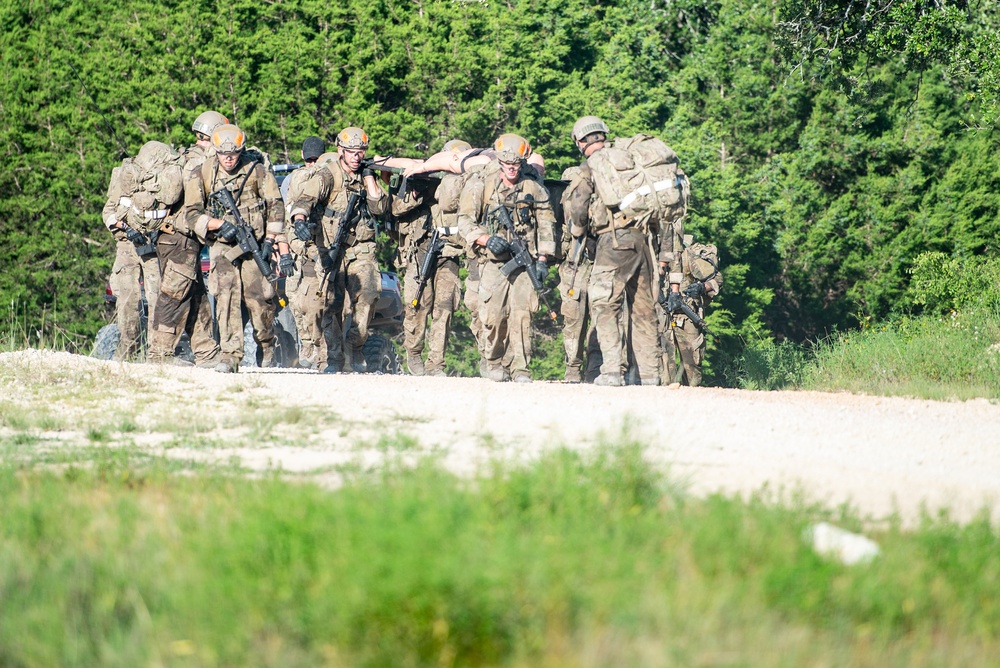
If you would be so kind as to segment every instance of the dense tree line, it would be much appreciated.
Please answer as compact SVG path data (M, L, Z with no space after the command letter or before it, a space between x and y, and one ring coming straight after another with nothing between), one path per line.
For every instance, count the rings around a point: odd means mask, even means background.
M422 157L456 136L484 146L503 130L522 133L547 157L551 177L580 160L567 135L574 120L585 112L601 115L618 135L647 130L676 148L695 188L688 229L720 246L727 282L709 322L723 336L714 357L716 369L750 338L772 336L805 339L852 325L854 314L878 316L911 306L908 271L919 253L929 249L957 256L995 253L1000 211L1000 164L995 133L983 127L996 116L998 13L969 3L894 3L863 21L839 21L838 2L722 0L533 1L351 0L338 4L318 0L148 1L27 0L0 8L0 102L3 167L0 171L0 298L38 331L54 327L83 337L96 331L113 245L99 218L109 174L122 150L87 96L89 90L128 152L152 138L188 145L192 118L207 107L224 112L277 161L294 160L304 135L330 136L349 123L367 128L376 152Z

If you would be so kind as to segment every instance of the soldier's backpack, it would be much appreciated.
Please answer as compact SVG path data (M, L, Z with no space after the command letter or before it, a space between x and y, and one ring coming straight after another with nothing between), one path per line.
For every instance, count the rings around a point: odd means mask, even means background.
M700 281L704 283L706 288L705 292L706 300L710 300L720 292L723 281L723 276L719 269L718 249L714 244L694 243L692 235L683 235L684 249L682 256L683 274L691 281Z
M163 225L170 208L179 203L183 195L183 156L169 145L154 140L143 145L136 157L123 161L119 177L122 197L121 204L128 208L128 223L134 228L146 233L158 229Z
M660 140L649 135L640 133L632 137L616 139L613 145L596 152L587 159L593 175L597 193L604 205L609 208L616 208L630 217L650 222L668 222L679 219L686 214L690 188L686 175L680 167L677 154Z

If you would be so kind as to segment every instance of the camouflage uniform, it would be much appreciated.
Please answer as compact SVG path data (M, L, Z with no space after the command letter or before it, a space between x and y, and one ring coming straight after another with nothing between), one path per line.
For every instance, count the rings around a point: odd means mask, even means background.
M690 387L697 387L701 385L702 377L701 367L704 359L706 347L706 339L703 331L681 312L670 315L662 306L658 306L660 329L660 338L667 381L680 383L685 380ZM720 290L722 279L715 266L714 276L704 281L704 293L696 298L683 294L696 280L690 270L687 253L682 253L683 278L680 284L680 290L684 300L699 317L704 319L706 305ZM691 246L694 238L690 235L683 235L684 247ZM681 360L681 368L677 364L678 353ZM707 278L711 273L707 272L700 275Z
M464 252L458 232L456 213L443 213L437 204L428 205L427 196L412 194L405 202L394 196L392 202L393 211L401 241L400 248L405 266L404 300L406 304L403 323L404 340L409 370L416 375L444 375L444 356L454 311L458 308L461 295L458 259ZM431 278L426 284L418 307L412 306L419 286L420 272L430 247L430 241L435 227L443 244ZM420 361L426 338L429 344L426 365ZM427 331L427 318L432 318L429 335Z
M201 253L205 239L198 237L189 226L186 216L182 214L169 219L170 225L164 227L157 246L161 270L160 293L155 318L151 319L151 338L150 361L164 361L171 358L184 332L188 333L193 353L199 366L209 367L218 364L221 349L213 334L212 310L201 273ZM184 182L198 178L202 165L213 149L195 145L185 151Z
M374 305L381 292L381 275L377 264L374 217L384 213L388 205L388 195L384 193L376 199L368 195L361 175L347 171L339 160L321 161L291 184L289 191L290 209L288 218L303 215L315 224L312 240L304 241L293 235L292 250L299 255L302 275L294 293L302 314L303 356L308 357L307 344L319 353L322 349L320 338L325 342L327 364L331 371L343 370L345 362L345 345L350 351L352 368L359 371L365 369L362 348L368 336L368 327L374 315ZM354 193L361 194L359 210L361 217L348 239L337 276L330 276L324 269L328 250L337 234L350 197Z
M144 289L148 307L148 322L152 322L156 312L156 304L159 291L159 262L155 251L139 255L135 244L127 239L125 232L115 227L118 222L128 223L132 206L131 198L122 192L122 167L116 167L113 171L102 216L105 224L112 233L116 241L116 256L109 282L112 292L116 297L116 320L119 330L120 338L114 359L121 361L133 358L141 353L141 340L140 303Z
M230 173L221 168L217 154L210 155L185 183L185 204L188 229L193 231L198 238L208 240L210 257L208 288L215 299L222 357L222 362L232 369L237 367L244 354L243 331L241 304L245 302L253 327L255 340L263 353L263 365L269 365L274 358L275 335L273 322L275 315L275 288L264 277L254 261L234 243L229 243L208 231L209 220L214 217L232 221L229 213L221 209L210 212L210 195L223 187L231 192L244 222L252 228L259 244L267 234L274 234L277 242L284 242L284 205L274 176L264 165L259 154L244 150Z
M657 337L658 324L656 311L657 271L651 247L659 246L659 260L671 266L671 282L679 282L679 258L674 251L673 221L666 221L664 233L643 229L652 225L647 221L631 219L619 212L602 206L602 216L592 218L591 211L596 189L588 158L568 188L565 200L567 216L573 221L573 234L579 236L589 231L597 236L595 259L589 286L591 307L603 358L600 374L620 380L627 370L629 358L621 353L631 344L631 350L642 384L656 385L660 379L660 352Z
M487 362L489 376L499 380L504 374L516 379L530 378L528 367L531 356L531 317L538 307L538 297L525 270L518 270L509 277L503 275L500 268L510 259L506 256L500 259L474 242L483 235L495 235L510 241L511 237L498 221L494 212L498 206L506 206L519 234L524 238L533 257L539 255L555 255L555 219L547 190L540 182L528 177L524 167L514 187L505 186L497 169L498 163L492 162L488 168L470 178L462 192L458 218L459 233L482 261L479 289L479 312L482 324L483 351ZM530 193L535 203L530 206L521 204Z
M561 251L562 261L559 268L560 313L563 318L563 341L566 358L565 380L569 382L592 382L599 375L602 359L596 329L590 315L588 284L592 273L594 254L596 250L596 237L588 235L578 242L571 237L569 221L563 216L564 225L561 237ZM562 175L563 181L570 180L580 171L577 166L566 170ZM593 214L600 215L599 202L595 197L591 209ZM560 201L560 213L565 211L564 202ZM586 366L584 369L584 353L586 353Z

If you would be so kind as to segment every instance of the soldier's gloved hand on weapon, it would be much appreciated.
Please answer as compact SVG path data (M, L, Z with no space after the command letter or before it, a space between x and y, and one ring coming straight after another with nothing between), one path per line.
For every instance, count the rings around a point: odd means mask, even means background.
M223 222L216 232L218 238L221 239L227 243L233 243L237 236L237 230L235 225L229 221L223 221Z
M274 238L265 238L264 242L260 245L260 249L261 255L265 261L270 262L274 249Z
M510 245L508 241L498 236L494 235L489 237L486 243L486 249L490 251L495 256L499 257L510 252Z
M668 313L674 313L681 310L683 305L682 298L679 292L670 291L667 297L665 307Z
M147 238L140 232L129 226L122 223L123 230L128 240L135 245L143 245L149 242Z
M306 217L296 217L293 222L294 224L294 232L297 238L302 241L308 241L312 239L313 235L313 226L308 223Z
M705 294L706 289L704 283L700 281L695 281L688 286L683 290L683 294L689 298L696 299Z
M286 277L291 276L295 271L295 263L291 254L287 253L279 256L279 268L282 274Z
M548 270L547 259L541 256L537 258L535 270L539 280L544 282L548 276Z

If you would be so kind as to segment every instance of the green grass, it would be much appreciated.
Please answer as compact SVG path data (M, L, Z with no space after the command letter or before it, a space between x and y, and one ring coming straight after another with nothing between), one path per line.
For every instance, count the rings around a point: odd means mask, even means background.
M934 399L1000 398L1000 351L993 347L1000 338L1000 322L994 319L956 313L945 317L904 318L838 336L817 346L811 363L804 373L803 387L811 389L844 390L874 394L913 396Z
M457 479L431 464L350 474L335 492L274 477L252 480L217 470L176 477L173 463L106 448L91 465L57 471L0 469L0 602L0 666L240 665L245 666L799 666L804 665L989 666L1000 658L1000 539L986 518L961 526L938 516L909 533L892 524L870 534L882 544L884 554L870 565L850 568L819 558L802 541L807 524L822 517L857 530L862 522L850 513L723 497L689 498L641 459L639 445L605 446L590 457L559 450L524 468L498 464L471 480Z
M810 346L764 340L749 343L734 368L733 379L738 386L752 390L807 389L825 391L847 391L865 394L903 396L942 400L963 400L980 397L1000 400L1000 318L977 311L942 316L898 317L875 326L868 323L858 330L840 333Z

